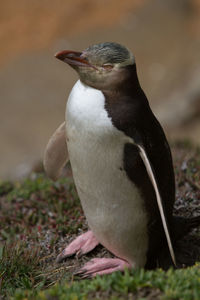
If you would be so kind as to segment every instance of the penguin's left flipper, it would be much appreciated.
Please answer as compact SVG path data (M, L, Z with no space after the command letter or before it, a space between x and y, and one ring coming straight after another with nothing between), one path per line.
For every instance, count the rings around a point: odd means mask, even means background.
M44 155L43 163L45 171L48 177L55 181L56 180L58 179L60 175L63 168L68 161L69 159L67 146L66 139L66 131L65 122L63 122L57 129L51 137L48 142Z
M139 150L140 156L145 166L150 179L154 188L155 193L160 214L163 226L167 241L171 257L174 264L176 267L176 260L173 248L169 231L167 223L163 206L162 199L160 194L159 189L154 173L151 163L145 150L145 147L139 144L137 144L137 146Z

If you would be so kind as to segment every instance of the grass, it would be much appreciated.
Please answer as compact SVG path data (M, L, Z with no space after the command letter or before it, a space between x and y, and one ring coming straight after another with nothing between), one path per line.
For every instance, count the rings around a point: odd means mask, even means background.
M12 184L1 182L0 187L1 194L0 201L0 264L0 287L1 295L6 296L11 296L16 288L27 289L33 289L38 286L49 284L49 279L46 274L44 283L42 273L51 259L52 253L59 251L55 248L58 244L58 241L62 236L76 234L82 228L84 219L82 210L73 184L71 179L60 179L58 182L54 183L48 179L43 175L37 175L33 174L30 178L25 179L24 182Z
M53 233L63 234L76 232L80 224L81 227L81 220L82 210L71 179L62 179L56 183L53 183L42 175L33 175L33 178L26 179L21 183L15 183L8 193L4 194L1 198L1 210L0 215L2 222L0 226L0 234L3 240L11 240L20 238L22 240L27 238L31 231L32 235L38 240L38 231L41 232L48 224L48 229L52 230ZM1 182L0 189L4 191L4 183ZM73 219L71 213L73 210ZM7 187L7 182L5 184Z
M38 273L38 264L39 258L37 249L31 250L33 249L28 249L26 244L22 243L16 243L12 245L6 245L0 248L0 273L1 281L0 286L1 292L4 296L5 294L10 295L14 294L17 288L24 289L32 289L36 284L35 279Z
M73 276L73 271L92 257L108 255L103 248L98 248L95 252L80 259L72 258L59 265L55 263L56 256L71 239L81 232L87 230L87 226L73 182L71 178L61 178L58 182L54 183L41 174L33 174L22 182L0 182L0 294L0 299L68 299L72 300L81 299L177 299L185 300L200 299L200 268L198 264L192 267L175 270L171 269L166 272L159 269L153 271L137 270L127 271L123 274L119 272L90 280L79 280ZM173 146L173 152L176 176L177 194L177 203L174 211L188 216L199 213L198 209L200 200L200 151L189 146L180 143ZM193 235L192 243L198 240L199 233L197 230ZM193 251L191 244L185 254L190 255ZM198 249L200 254L200 245L194 244ZM184 243L182 248L187 248Z
M134 299L134 296L139 297L136 299L145 299L150 295L154 297L150 299L166 299L170 300L175 299L196 300L200 299L200 269L198 265L194 267L175 271L171 269L166 272L159 269L155 271L133 270L131 272L127 271L123 274L119 272L102 277L98 277L92 280L83 280L85 281L67 283L67 282L58 283L49 289L44 291L16 291L14 297L16 299L61 299L65 300L86 299L94 299L97 297L103 299Z

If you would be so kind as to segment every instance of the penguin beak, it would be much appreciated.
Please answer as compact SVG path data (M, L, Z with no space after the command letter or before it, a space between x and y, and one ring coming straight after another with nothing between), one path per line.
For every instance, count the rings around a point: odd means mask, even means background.
M82 52L73 51L69 50L64 50L55 54L55 57L66 63L67 63L71 66L84 67L88 67L96 69L96 67L90 64L85 58L81 57L82 53Z

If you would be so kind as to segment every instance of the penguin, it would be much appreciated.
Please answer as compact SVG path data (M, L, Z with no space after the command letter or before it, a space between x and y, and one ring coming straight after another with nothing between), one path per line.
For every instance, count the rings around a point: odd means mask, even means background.
M112 258L94 258L84 265L78 272L83 278L106 274L127 268L155 268L161 248L167 250L170 255L172 263L176 266L176 259L173 244L173 235L175 231L175 222L172 214L175 197L175 179L171 151L163 129L150 108L148 100L140 85L137 74L135 58L130 50L120 44L112 42L106 42L90 46L81 52L66 50L57 53L54 57L66 63L78 73L79 79L75 84L69 96L66 107L65 121L55 132L47 145L44 157L44 167L48 176L56 181L65 163L70 160L74 181L89 227L89 231L79 236L66 247L57 257L57 263L74 254L81 256L91 251L100 243L116 257Z

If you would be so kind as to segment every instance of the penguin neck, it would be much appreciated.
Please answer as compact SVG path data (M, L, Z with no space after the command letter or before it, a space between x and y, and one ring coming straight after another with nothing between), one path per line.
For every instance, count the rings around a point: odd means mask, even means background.
M108 97L113 97L114 95L119 96L128 96L135 99L139 97L139 98L144 100L145 102L149 102L148 101L140 85L137 74L136 65L134 64L135 65L130 65L126 67L126 76L122 82L117 86L116 86L114 90L102 90L103 94L107 96Z

